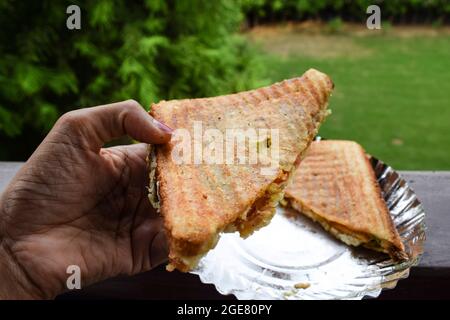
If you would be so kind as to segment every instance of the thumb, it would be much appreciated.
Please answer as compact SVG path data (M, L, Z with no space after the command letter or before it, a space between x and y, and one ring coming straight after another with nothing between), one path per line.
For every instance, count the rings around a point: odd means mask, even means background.
M106 143L121 136L128 135L132 138L139 141L151 144L159 144L169 142L173 130L164 124L151 117L143 108L140 104L133 100L127 100L125 101L72 111L67 113L60 118L55 125L55 130L63 130L65 135L77 140L76 142L84 147L97 151Z

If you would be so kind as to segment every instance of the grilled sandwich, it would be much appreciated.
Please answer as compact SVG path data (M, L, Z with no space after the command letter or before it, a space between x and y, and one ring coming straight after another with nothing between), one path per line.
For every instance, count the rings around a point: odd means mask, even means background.
M351 141L326 140L322 141L313 141L290 184L285 191L285 202L297 211L317 222L327 231L348 245L357 246L361 245L371 249L389 254L393 259L406 259L404 247L394 225L367 155L360 145Z
M167 270L171 271L175 269L185 272L195 268L200 258L216 245L220 233L238 231L244 237L269 223L275 211L275 207L282 198L284 188L306 149L318 131L320 125L328 114L327 105L333 86L330 77L311 68L301 77L283 81L264 88L229 95L207 98L162 101L152 106L150 114L176 130L170 143L152 148L149 195L150 200L163 216L170 249ZM244 133L245 139L230 145L223 143L223 151L228 157L222 161L209 162L202 158L210 148L211 136L219 137L238 130ZM241 147L249 159L242 159L237 151ZM258 136L247 134L249 129L265 133ZM250 161L250 154L257 156L258 162ZM193 141L186 142L186 136L193 137ZM179 147L183 141L185 149ZM208 129L210 133L206 138Z

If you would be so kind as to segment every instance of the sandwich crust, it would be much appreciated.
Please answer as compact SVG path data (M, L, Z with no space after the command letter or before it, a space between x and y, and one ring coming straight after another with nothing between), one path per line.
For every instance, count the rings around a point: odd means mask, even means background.
M356 246L361 245L378 251L387 253L397 260L406 258L403 245L399 235L394 225L388 209L382 196L380 188L366 153L360 145L351 141L325 140L312 143L291 184L286 190L285 199L290 206L317 222L326 230L348 245Z
M270 141L253 141L249 139L245 146L246 155L250 150L250 143L267 145L266 163L241 163L236 154L232 164L183 163L177 165L172 156L177 143L174 139L168 144L155 147L156 165L156 173L152 183L158 182L159 188L149 187L159 191L160 212L163 215L170 249L168 270L176 269L186 272L195 267L202 256L216 244L221 232L239 231L242 237L246 237L259 228L269 223L278 202L283 196L283 191L304 150L308 147L328 113L327 109L328 101L333 85L329 77L311 68L302 77L284 81L271 86L240 93L210 98L163 101L152 106L150 115L175 129L184 129L194 137L194 122L200 121L204 129L212 128L224 133L230 129L262 128L279 130L279 155L274 169L262 175L261 169L266 168L273 158L270 152ZM201 141L203 147L207 147L207 142Z

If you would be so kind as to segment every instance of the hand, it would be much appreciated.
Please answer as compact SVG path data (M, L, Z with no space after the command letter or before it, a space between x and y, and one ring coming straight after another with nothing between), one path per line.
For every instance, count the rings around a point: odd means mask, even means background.
M167 257L166 242L160 219L147 200L146 191L148 176L146 166L147 146L143 144L102 148L105 143L126 134L139 141L156 144L170 141L171 129L153 119L137 102L131 100L123 102L73 111L62 116L41 144L17 174L0 198L0 298L52 298L66 289L68 265L78 265L81 270L81 285L84 286L120 274L130 275L145 271L163 262Z

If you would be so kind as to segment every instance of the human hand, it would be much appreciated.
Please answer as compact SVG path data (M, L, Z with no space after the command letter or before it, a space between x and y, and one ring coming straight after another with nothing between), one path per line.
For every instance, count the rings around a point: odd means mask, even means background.
M131 275L148 270L167 259L167 249L161 221L147 200L146 187L148 180L146 165L147 145L143 144L102 148L105 143L126 134L139 141L156 144L170 141L171 129L153 119L136 101L130 100L118 103L73 111L62 116L41 144L13 179L0 198L0 298L52 298L66 289L67 268L70 264L80 266L82 286L121 274Z

